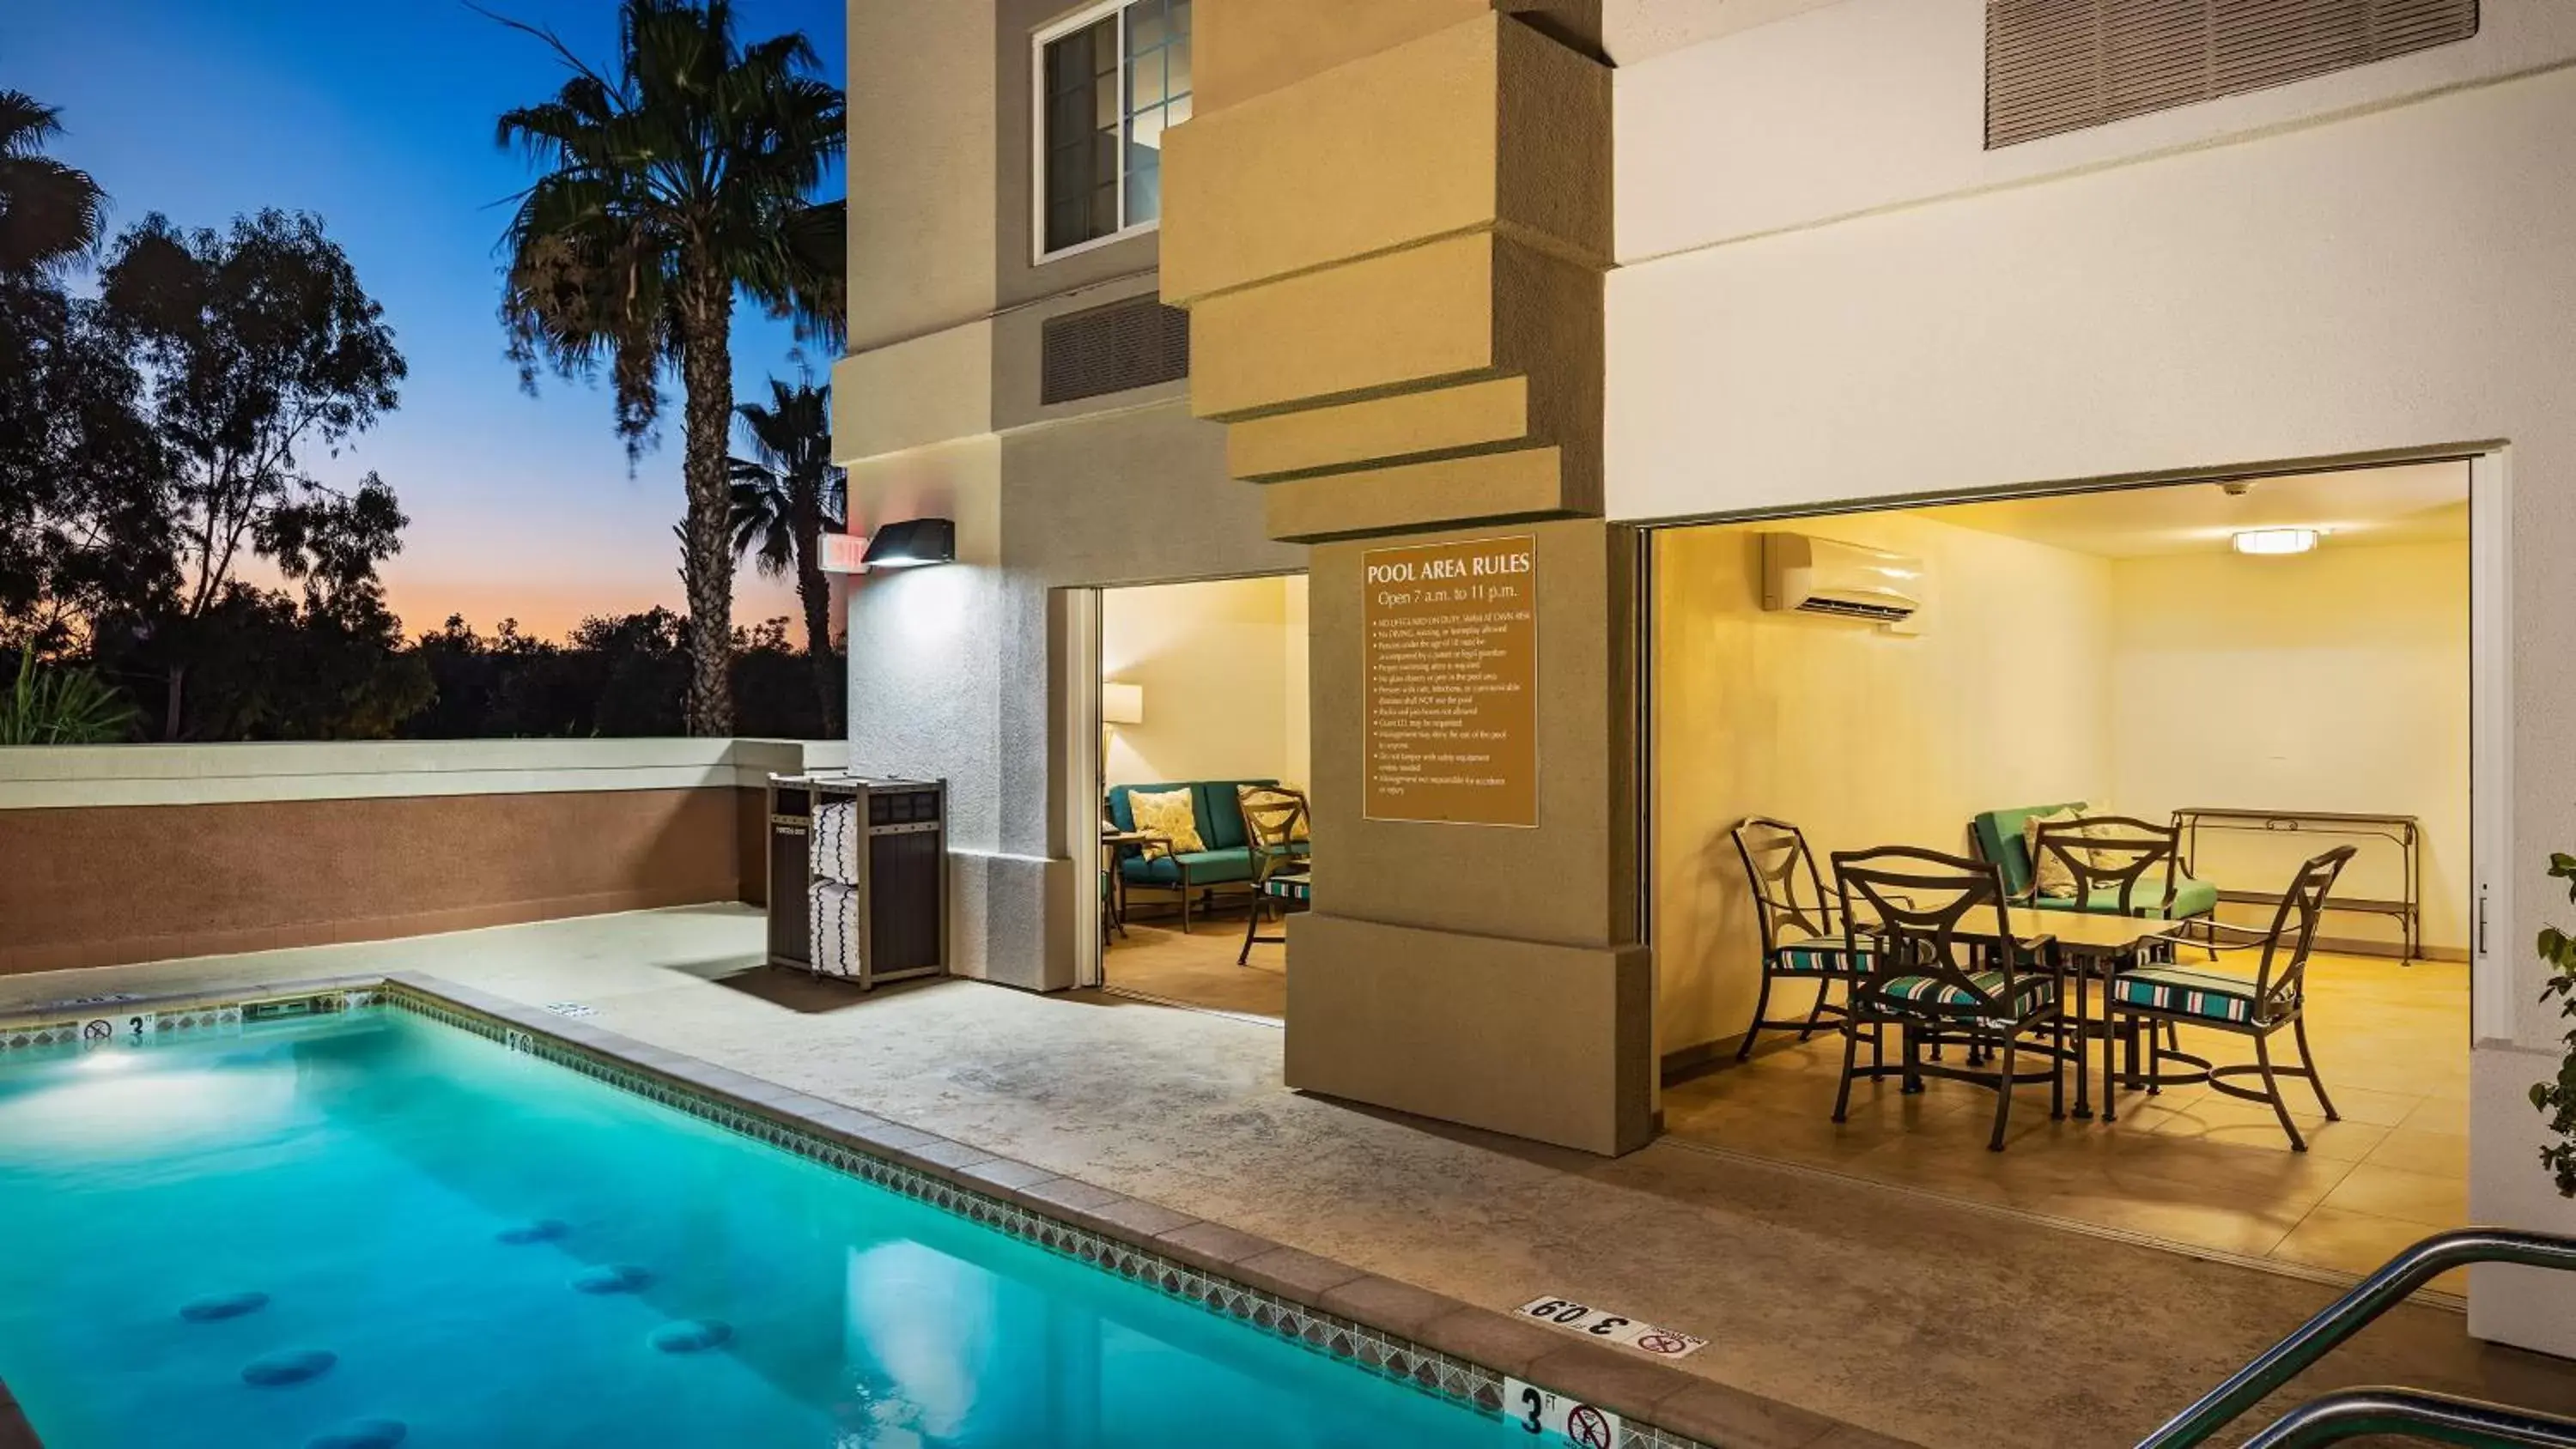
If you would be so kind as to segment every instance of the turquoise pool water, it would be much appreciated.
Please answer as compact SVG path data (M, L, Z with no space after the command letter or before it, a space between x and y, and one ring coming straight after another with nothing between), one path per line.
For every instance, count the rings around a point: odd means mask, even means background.
M476 1036L382 1008L212 1040L0 1065L0 1372L50 1449L223 1446L829 1446L833 1449L983 1449L987 1446L1445 1446L1495 1442L1496 1422Z

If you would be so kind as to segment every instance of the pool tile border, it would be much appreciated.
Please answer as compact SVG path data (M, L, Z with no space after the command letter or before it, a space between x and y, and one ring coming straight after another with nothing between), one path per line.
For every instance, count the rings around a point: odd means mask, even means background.
M1028 1164L451 982L407 972L386 978L378 1001L478 1035L933 1206L1374 1374L1499 1420L1507 1374L1616 1411L1624 1422L1618 1449L1710 1449L1717 1443L1803 1449L1870 1449L1897 1445L1790 1406L1738 1395L1756 1414L1729 1400L1710 1414L1709 1379L1608 1349Z
M1334 1261L618 1034L610 1030L422 973L252 984L122 1000L37 1005L0 1016L0 1058L35 1047L76 1046L82 1021L109 1014L155 1013L157 1042L205 1027L239 1029L247 1005L309 999L314 1015L378 1005L412 1011L944 1210L1406 1386L1498 1419L1506 1375L1618 1412L1624 1422L1618 1449L1918 1449L1914 1445ZM0 1449L41 1447L0 1386Z

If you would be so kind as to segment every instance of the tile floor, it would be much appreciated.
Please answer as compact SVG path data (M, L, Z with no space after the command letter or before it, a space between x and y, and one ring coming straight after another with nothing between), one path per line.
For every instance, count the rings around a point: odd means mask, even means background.
M1984 1151L1994 1098L1976 1085L1932 1080L1918 1097L1902 1097L1894 1080L1856 1082L1847 1124L1829 1121L1841 1059L1841 1040L1827 1033L1799 1046L1791 1034L1764 1034L1770 1049L1666 1089L1666 1128L1682 1139L2248 1258L2361 1274L2430 1232L2467 1223L2468 984L2465 964L2335 956L2311 963L2310 1033L2342 1120L2328 1123L2298 1083L2289 1083L2293 1111L2311 1151L2292 1153L2268 1106L2221 1096L2202 1086L2123 1094L2117 1123L2049 1120L2045 1086L2018 1095L2006 1152ZM2218 1060L2252 1060L2245 1039L2185 1028L2184 1049ZM2436 1281L2436 1291L2465 1292L2457 1274Z
M1195 922L1193 931L1184 935L1174 923L1152 924L1131 921L1123 938L1113 936L1104 959L1104 977L1111 989L1160 1001L1282 1020L1286 1009L1285 949L1279 945L1255 944L1246 965L1235 964L1243 943L1244 926L1240 913ZM1279 933L1274 922L1264 928L1265 935Z

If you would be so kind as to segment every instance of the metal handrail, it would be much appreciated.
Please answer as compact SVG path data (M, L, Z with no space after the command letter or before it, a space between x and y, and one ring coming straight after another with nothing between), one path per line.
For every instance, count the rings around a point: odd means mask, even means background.
M2245 1449L2301 1449L2375 1435L2400 1435L2421 1441L2480 1449L2576 1449L2576 1421L2469 1399L2403 1388L2370 1387L2340 1391L2300 1405L2246 1442Z
M2576 1271L2576 1238L2508 1229L2470 1228L2437 1233L2401 1252L2295 1331L2257 1357L2139 1443L2136 1449L2183 1449L2199 1445L2440 1273L2473 1263L2502 1263ZM2560 1440L2508 1440L2504 1443L2556 1443Z

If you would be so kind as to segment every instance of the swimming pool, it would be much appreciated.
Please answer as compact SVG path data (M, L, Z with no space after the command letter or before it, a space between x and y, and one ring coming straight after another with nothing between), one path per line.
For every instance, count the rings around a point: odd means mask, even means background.
M48 1446L686 1445L981 1449L986 1446L1492 1444L1498 1421L856 1177L412 1011L376 1007L179 1043L0 1061L0 1373Z

